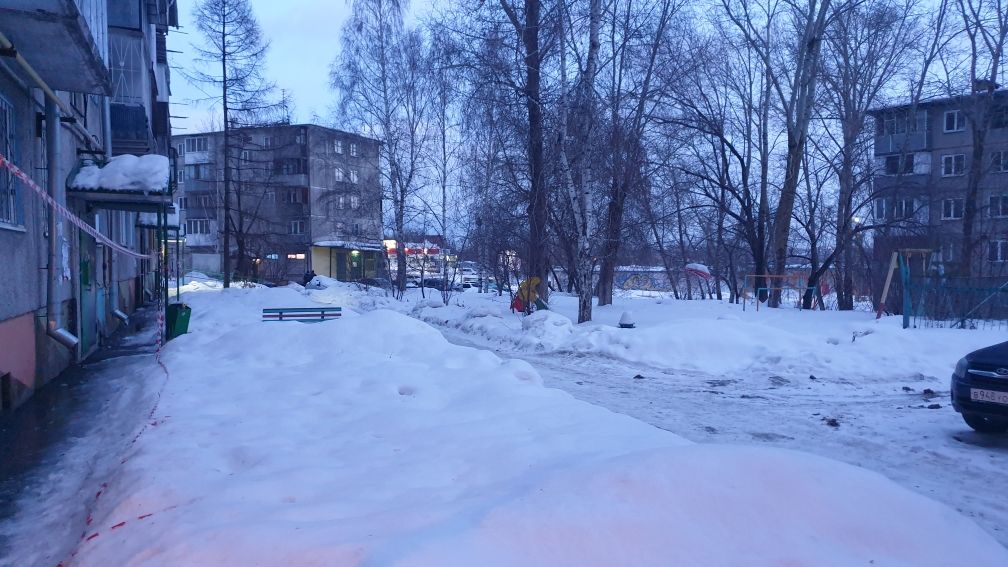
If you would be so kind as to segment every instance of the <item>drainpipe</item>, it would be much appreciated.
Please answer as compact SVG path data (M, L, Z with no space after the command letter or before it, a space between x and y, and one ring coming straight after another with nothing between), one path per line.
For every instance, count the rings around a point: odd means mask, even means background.
M110 257L110 271L112 275L110 290L110 302L112 306L112 314L124 324L129 324L129 317L120 309L118 270L119 263L118 254L112 253ZM104 97L103 110L103 142L106 160L110 160L112 156L112 145L110 97ZM117 241L118 232L122 230L123 218L121 211L110 212L109 235L113 240Z
M47 333L58 342L74 352L80 340L66 329L62 314L62 307L59 295L62 287L60 281L62 268L60 247L63 239L63 221L54 209L49 215L49 248L47 288ZM60 141L61 137L60 112L54 101L47 97L45 104L46 146L47 168L47 187L49 194L57 203L65 205L66 197L60 173Z

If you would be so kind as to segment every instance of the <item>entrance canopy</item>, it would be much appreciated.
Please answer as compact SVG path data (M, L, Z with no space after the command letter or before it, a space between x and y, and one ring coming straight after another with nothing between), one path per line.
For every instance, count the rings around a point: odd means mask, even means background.
M67 184L68 195L83 199L92 207L154 213L171 206L173 182L171 175L172 170L168 157L157 154L138 156L126 154L114 158L103 164L85 162L69 176Z

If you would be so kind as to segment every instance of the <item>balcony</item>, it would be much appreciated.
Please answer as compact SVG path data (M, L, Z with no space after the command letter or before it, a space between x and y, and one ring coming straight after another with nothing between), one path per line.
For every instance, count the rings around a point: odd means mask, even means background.
M0 0L0 31L13 43L14 48L52 89L104 95L111 94L111 82L107 66L107 16L105 0Z

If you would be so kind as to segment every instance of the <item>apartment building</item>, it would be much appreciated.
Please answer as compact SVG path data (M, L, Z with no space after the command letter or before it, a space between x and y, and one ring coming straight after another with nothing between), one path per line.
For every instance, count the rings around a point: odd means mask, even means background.
M982 88L973 94L926 101L915 105L893 106L875 110L876 130L874 145L875 166L873 214L875 222L884 226L875 231L874 243L876 257L881 267L895 249L933 250L927 263L911 266L916 277L926 270L950 277L969 277L976 284L993 285L1008 279L1008 91ZM973 254L968 258L963 257L966 213L971 184L977 186L973 227ZM983 131L983 147L978 147L974 142L977 128Z
M169 188L151 194L81 187L73 183L77 171L89 164L102 165L119 154L167 153L171 147L168 114L169 78L165 42L169 27L178 25L175 0L0 0L0 153L67 210L109 240L136 251L152 252L154 240L150 230L136 228L137 214L163 209ZM153 263L116 254L61 215L55 215L36 192L10 172L0 169L0 265L5 273L0 298L0 412L15 407L34 390L69 366L88 357L151 293Z
M379 142L359 135L310 124L279 124L231 129L229 159L232 180L230 216L232 228L230 254L235 275L271 282L298 281L310 270L345 282L377 277L385 272L382 238L382 200L378 160ZM179 206L184 216L186 262L187 268L213 274L220 273L223 267L224 133L219 131L176 136L175 143L183 163Z

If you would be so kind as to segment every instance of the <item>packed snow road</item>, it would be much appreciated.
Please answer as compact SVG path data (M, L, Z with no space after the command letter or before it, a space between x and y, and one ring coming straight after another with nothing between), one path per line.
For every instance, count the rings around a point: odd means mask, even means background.
M947 403L948 391L936 389L932 379L918 375L895 381L860 383L856 377L829 382L811 376L803 381L772 375L766 377L719 375L642 365L593 354L538 353L506 348L485 339L452 328L439 327L446 338L455 343L494 351L499 357L524 359L538 370L547 386L563 389L578 398L636 418L689 439L705 443L760 444L806 451L879 472L908 488L942 502L972 518L1000 542L1008 547L1008 502L996 494L1008 473L1008 437L983 436L971 431Z

